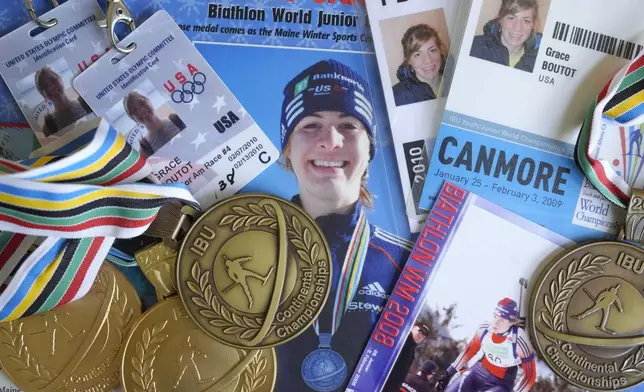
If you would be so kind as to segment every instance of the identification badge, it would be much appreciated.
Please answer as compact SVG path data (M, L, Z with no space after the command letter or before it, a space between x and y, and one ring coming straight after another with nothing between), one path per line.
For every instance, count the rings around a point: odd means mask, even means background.
M87 68L109 49L109 45L106 30L95 23L105 17L96 0L70 0L43 15L41 19L58 21L53 27L42 30L33 20L0 39L0 73L17 102L40 143L44 145L67 133L80 123L95 116L83 99L79 97L72 85L73 78Z
M113 53L99 60L87 71L74 80L74 86L97 115L104 118L147 158L159 183L185 183L202 205L209 205L221 199L234 194L278 159L280 153L173 20L165 11L159 11L126 37L121 44L126 47L135 42L137 49L126 55Z

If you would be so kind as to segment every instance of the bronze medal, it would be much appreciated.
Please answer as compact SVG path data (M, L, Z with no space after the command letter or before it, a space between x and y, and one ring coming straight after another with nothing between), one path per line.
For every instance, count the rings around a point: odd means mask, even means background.
M122 367L122 388L124 392L153 391L236 392L269 392L273 390L276 378L276 361L274 349L246 350L227 346L209 337L191 320L179 298L174 296L159 303L148 310L137 322L127 340Z
M15 383L25 391L109 391L118 385L121 359L123 355L125 336L141 313L141 304L135 289L116 268L104 262L90 291L82 298L46 312L0 324L0 366Z
M555 259L545 267L533 285L528 317L529 328L535 349L554 372L569 382L582 388L603 391L619 390L635 386L644 380L644 251L640 246L618 241L600 241L583 245ZM633 196L625 231L627 240L640 239L642 232L640 226L641 215L641 197ZM639 203L640 208L637 212L632 208Z
M312 324L321 311L329 294L331 282L331 255L323 234L315 222L298 206L290 202L272 196L243 194L230 198L212 207L198 219L184 238L177 262L177 289L190 316L208 335L227 345L240 348L256 347L265 348L284 343L298 336Z

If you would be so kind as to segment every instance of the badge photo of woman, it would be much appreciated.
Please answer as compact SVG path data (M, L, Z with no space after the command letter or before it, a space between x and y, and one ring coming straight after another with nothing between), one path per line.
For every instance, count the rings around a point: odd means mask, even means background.
M367 187L368 168L375 155L376 124L369 86L361 76L344 64L334 60L322 60L304 70L285 86L281 120L282 125L281 140L283 166L295 175L299 192L292 200L303 208L320 226L330 247L332 256L332 287L327 301L316 323L291 342L277 347L279 365L276 391L335 391L344 389L379 317L379 309L383 309L411 250L412 244L369 223L366 216L366 210L373 208L373 197ZM346 366L344 370L326 366L305 368L306 357L314 353L320 346L329 346Z
M529 72L533 72L542 36L536 29L538 23L539 7L537 0L501 0L501 5L497 16L485 24L482 35L475 36L471 47L470 56Z
M140 139L140 152L146 156L151 156L178 134L186 128L186 126L176 113L172 113L166 118L162 118L157 114L151 101L148 97L136 91L131 91L123 100L123 102L126 114L134 121L145 126L148 134Z
M80 97L73 99L66 94L64 83L61 76L48 65L35 73L35 85L37 90L44 98L52 103L54 107L54 111L45 115L44 119L44 123L41 130L45 136L53 135L84 117L92 112L84 100Z
M393 90L396 106L404 105L436 99L444 71L447 54L447 49L439 36L437 30L426 24L418 24L407 29L401 40L403 51L404 61L399 67L396 75L399 81L393 86Z

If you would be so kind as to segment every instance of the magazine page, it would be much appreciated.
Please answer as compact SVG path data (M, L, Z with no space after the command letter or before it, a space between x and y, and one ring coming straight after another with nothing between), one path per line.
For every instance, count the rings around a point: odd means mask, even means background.
M575 391L538 359L534 359L529 337L523 326L530 280L541 264L574 244L566 238L447 181L437 196L437 200L397 284L349 386L351 392L364 392L376 390L384 385L383 391L433 391L437 380L452 366L456 371L445 385L447 391L476 391L496 388L506 391ZM495 345L488 344L489 339L506 335L513 337ZM488 373L497 366L506 376L499 378ZM504 350L504 344L511 348L517 344L522 345L520 350Z
M411 236L396 171L392 164L395 158L373 47L366 51L362 45L373 38L361 30L366 25L365 10L357 15L353 4L307 0L287 2L281 0L208 2L188 0L161 2L125 0L139 25L162 7L172 16L249 115L265 133L281 154L278 163L270 166L239 191L267 193L290 200L304 208L320 225L332 250L333 276L329 298L318 320L319 328L309 327L296 338L277 347L277 392L343 391L405 262L412 245L405 240ZM334 352L335 367L303 367L304 360L323 346ZM207 103L212 111L225 113L240 109L223 96ZM188 144L207 147L211 136L205 129L201 140L188 140ZM188 65L186 59L176 58L177 73ZM160 94L167 94L166 88L159 86Z
M410 233L396 171L391 164L395 160L374 50L364 50L363 44L373 39L361 30L367 23L363 10L357 14L353 4L307 0L285 2L280 0L247 2L239 0L217 3L178 1L161 5L172 16L238 101L281 153L278 163L270 166L240 191L267 193L290 200L303 207L319 224L332 250L333 276L329 298L317 323L320 328L309 327L298 337L277 347L277 383L274 390L281 392L343 391L368 340L374 325L411 250ZM320 347L329 347L333 354L335 368L308 366ZM142 2L129 1L128 5L140 21L155 7L144 7ZM208 104L213 112L235 110L224 96ZM177 67L188 65L186 60L177 59ZM202 131L207 142L211 140L208 132Z
M366 3L378 64L395 150L403 195L406 201L407 214L411 231L416 233L422 229L427 212L418 207L433 146L445 105L445 86L441 87L448 62L448 57L454 34L454 28L461 1L440 0L424 1L415 0L406 2L388 1L370 1Z
M440 130L431 159L429 172L421 200L422 208L431 208L431 200L445 180L452 181L572 240L584 240L614 236L625 212L601 196L585 178L573 159L574 146L586 113L596 96L609 78L640 51L644 42L637 14L644 6L640 1L622 0L614 2L592 1L531 0L527 1L474 0L470 10ZM626 157L613 163L621 168L637 157ZM619 134L619 130L606 129L606 135Z
M235 1L192 7L179 3L164 6L181 26L197 48L248 112L282 153L279 163L268 168L241 191L263 192L283 197L301 205L320 225L332 250L333 260L333 282L329 298L316 324L291 341L277 347L277 391L343 391L368 340L374 325L408 256L412 245L400 237L409 238L409 229L396 173L390 164L395 160L377 68L375 52L363 50L363 44L373 39L358 28L367 24L363 12L356 15L353 5L309 0L293 2L275 0L262 2ZM330 346L334 359L325 366L314 366L317 349ZM215 102L213 110L225 109L226 102ZM355 266L361 266L353 275L345 275ZM332 325L332 318L340 321Z
M0 13L0 36L4 36L25 24L30 20L28 12L22 0L12 0L7 2L12 6L4 6ZM6 83L2 80L0 83L0 121L2 122L27 124L28 123L18 104L12 95Z

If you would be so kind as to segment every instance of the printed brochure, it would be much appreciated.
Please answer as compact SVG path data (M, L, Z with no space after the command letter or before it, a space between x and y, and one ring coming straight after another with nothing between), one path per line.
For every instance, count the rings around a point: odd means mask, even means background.
M493 389L512 391L580 391L559 378L540 360L536 358L524 325L531 280L541 264L576 244L564 237L452 183L445 182L428 217L426 224L397 283L349 385L348 392L369 392L384 387L383 391L434 391L437 383L451 366L455 369L449 380L444 382L445 391L475 391Z
M608 79L642 49L641 23L637 16L644 10L644 3L630 0L607 2L599 0L546 0L521 2L494 0L472 0L444 115L432 156L427 180L423 190L421 204L423 208L431 208L431 199L445 180L454 182L572 240L613 237L624 217L624 212L601 196L585 178L573 159L573 149L586 111ZM632 170L633 177L637 175L638 156L627 154L615 159L614 165ZM619 130L607 130L606 137L619 138ZM632 131L623 129L624 137ZM639 146L641 138L634 142Z

